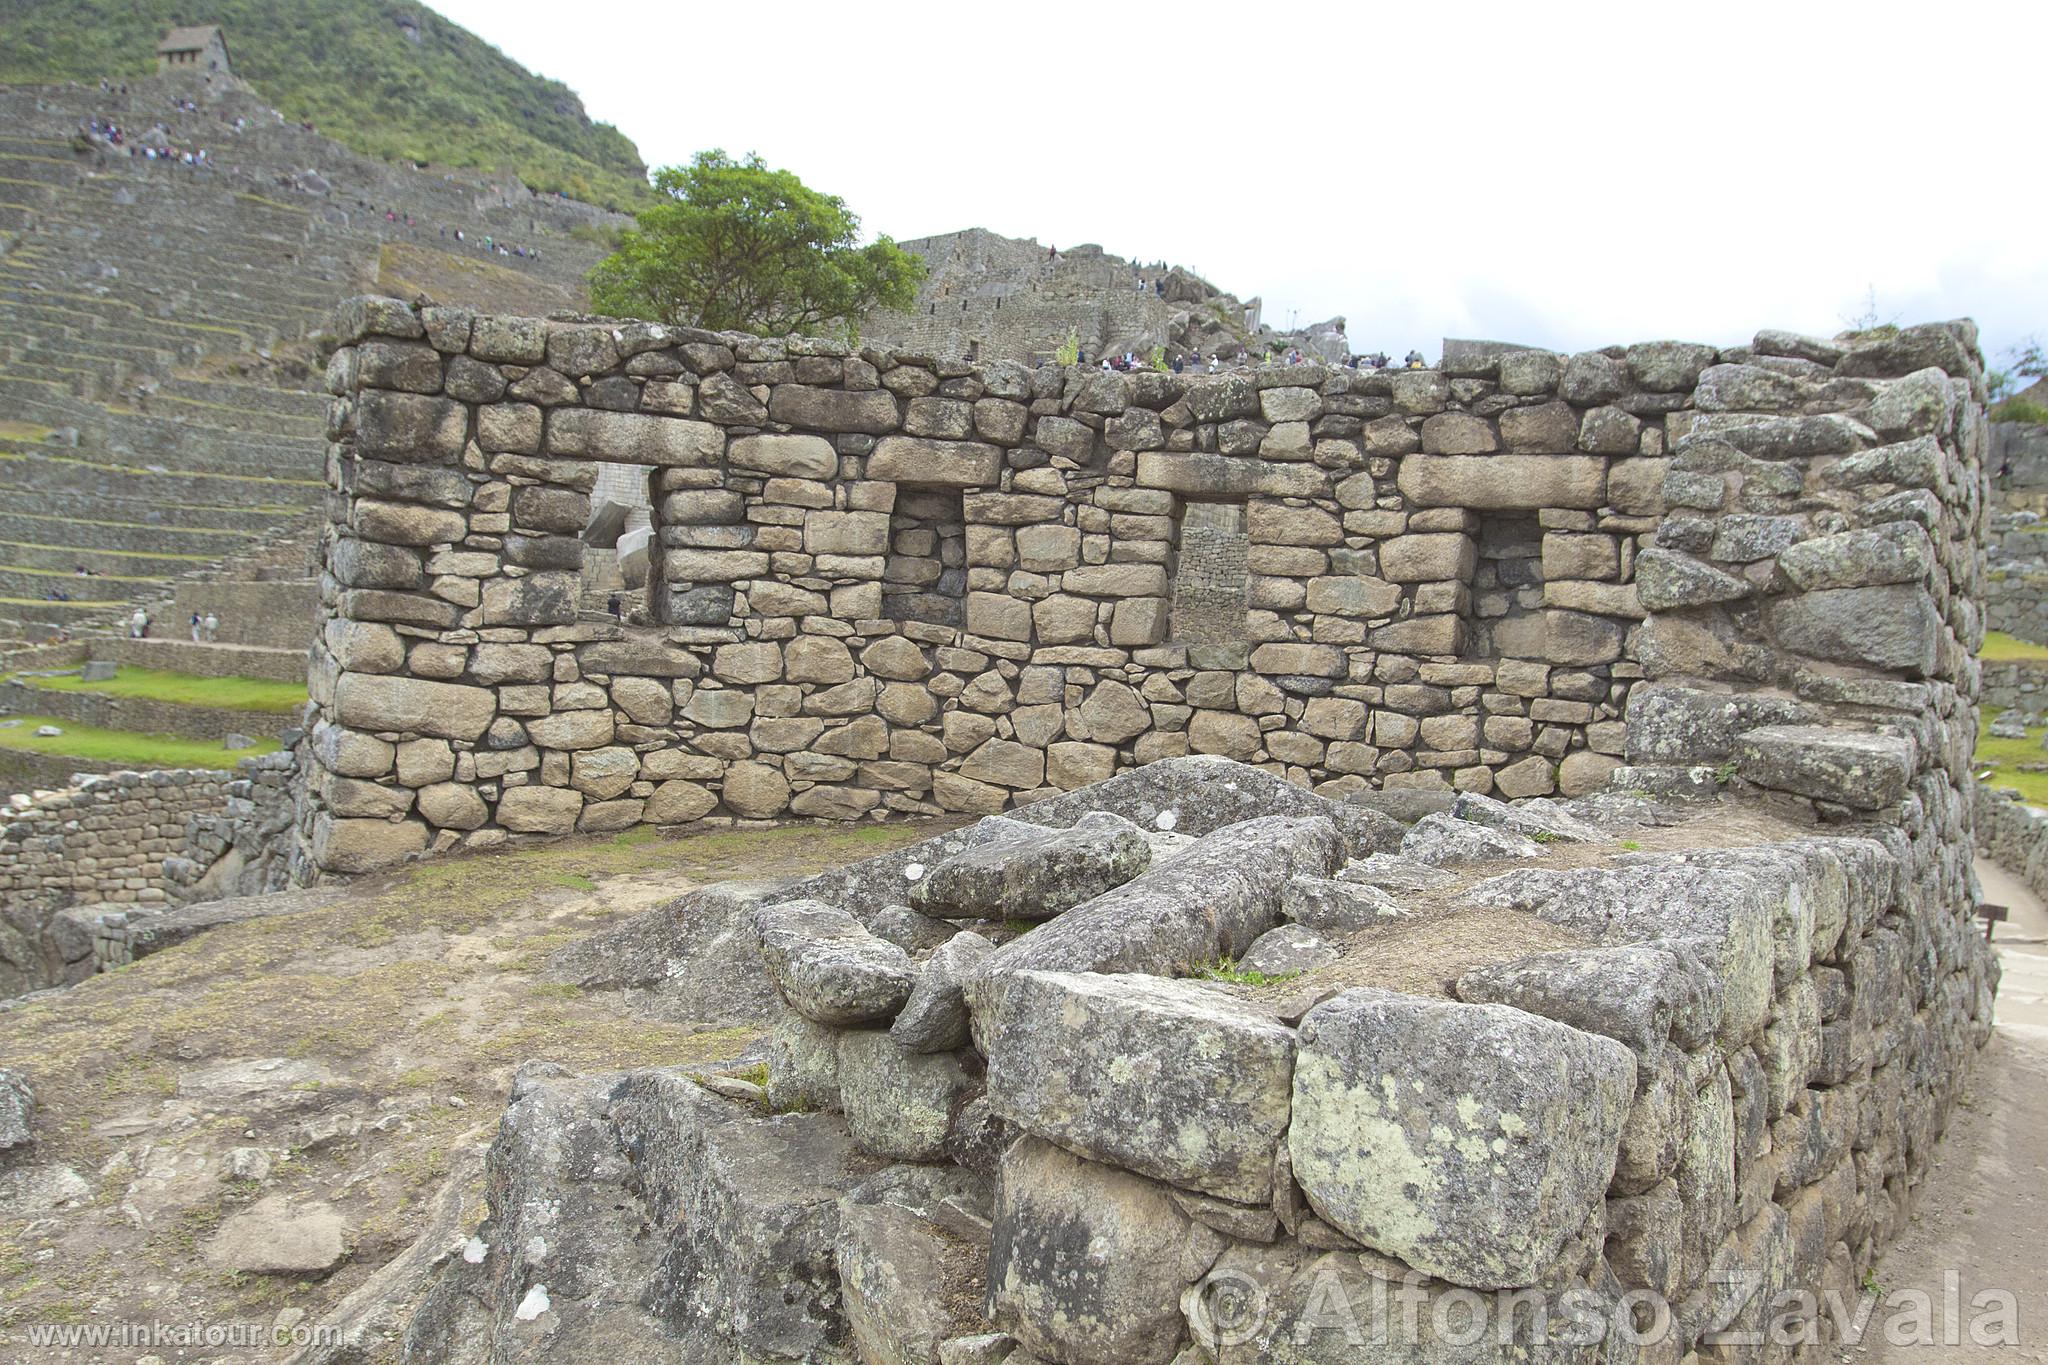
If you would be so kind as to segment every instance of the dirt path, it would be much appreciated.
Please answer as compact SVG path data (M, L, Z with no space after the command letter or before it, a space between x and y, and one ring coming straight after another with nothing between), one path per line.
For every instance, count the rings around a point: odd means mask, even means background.
M1922 1365L1951 1360L1979 1360L1996 1351L2006 1360L2048 1362L2048 1162L2048 908L2004 869L1981 859L1977 865L1985 901L2010 906L2011 918L1996 934L2004 970L1998 1001L1998 1031L1982 1056L1919 1193L1910 1228L1879 1263L1876 1277L1889 1302L1916 1291L1933 1304L1932 1342L1913 1342L1910 1322L1900 1327L1906 1343L1886 1341L1882 1329L1836 1358L1875 1365ZM2018 1307L2018 1348L1971 1341L1972 1298L1986 1290L2011 1290ZM1953 1273L1958 1312L1945 1307L1945 1281Z

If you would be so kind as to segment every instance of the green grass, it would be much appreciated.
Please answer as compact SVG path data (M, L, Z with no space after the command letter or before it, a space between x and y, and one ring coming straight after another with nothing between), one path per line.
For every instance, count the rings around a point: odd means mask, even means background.
M2048 647L2031 643L2002 632L1991 631L1986 633L1983 644L1977 655L1984 662L2048 662Z
M252 748L228 751L217 742L99 728L50 717L27 715L6 717L21 724L0 730L0 748L75 758L135 768L189 768L228 769L239 759L276 751L280 747L275 739L260 739ZM41 726L55 726L64 731L60 736L37 738L34 731Z
M1980 728L1976 754L1975 771L1981 775L1990 769L1987 785L2015 789L2030 804L2048 807L2048 772L2022 772L2017 769L2022 762L2048 764L2048 751L2042 748L2043 735L2048 735L2048 727L2029 728L2026 739L2005 739L1991 737L1989 727L2000 713L1987 708L1980 713Z
M1240 968L1233 959L1227 958L1203 968L1197 973L1200 979L1257 987L1283 983L1299 976L1298 972L1274 974Z
M385 0L322 0L316 4L279 4L272 0L210 0L198 8L183 0L0 0L0 81L25 83L130 78L155 72L154 46L170 24L223 24L233 68L291 120L310 120L325 134L365 155L477 168L491 173L509 165L529 185L620 208L647 201L644 165L634 144L613 126L591 121L575 91L530 72L475 35L421 5L394 6ZM417 43L395 22L401 17L417 27Z
M17 676L11 679L24 685L56 691L87 693L115 697L149 699L180 705L280 715L292 714L308 700L305 684L236 677L217 678L122 665L113 679L88 683L76 674L51 677Z

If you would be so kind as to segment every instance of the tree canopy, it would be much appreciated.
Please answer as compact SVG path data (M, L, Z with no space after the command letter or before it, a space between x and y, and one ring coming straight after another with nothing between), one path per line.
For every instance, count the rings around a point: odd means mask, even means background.
M924 263L884 237L858 246L859 220L840 198L809 188L792 172L767 167L756 154L740 162L714 149L700 154L687 166L662 167L653 177L657 203L638 212L636 226L621 234L618 246L591 274L592 304L599 311L715 330L741 330L763 335L812 334L834 327L850 327L873 307L909 308L925 272Z

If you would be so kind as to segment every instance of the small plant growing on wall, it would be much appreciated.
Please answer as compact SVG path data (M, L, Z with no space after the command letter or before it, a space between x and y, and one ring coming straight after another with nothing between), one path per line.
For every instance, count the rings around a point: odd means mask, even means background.
M1061 367L1072 366L1078 362L1080 344L1077 330L1070 328L1067 336L1056 351L1056 360Z

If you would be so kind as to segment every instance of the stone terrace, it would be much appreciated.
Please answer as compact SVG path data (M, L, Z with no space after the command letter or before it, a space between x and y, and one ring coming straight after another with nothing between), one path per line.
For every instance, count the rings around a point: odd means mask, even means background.
M1450 343L1442 371L1358 372L1302 367L1192 379L988 365L604 321L547 323L360 299L336 321L334 500L312 684L318 760L301 828L322 868L352 872L460 841L698 819L1000 811L1182 753L1252 761L1332 796L1374 785L1451 787L1516 797L1595 788L1627 751L1652 762L1729 763L1748 729L1790 729L1774 784L1851 809L1891 800L1928 752L1968 752L1984 435L1973 327L1958 322L1833 341L1768 332L1732 349L1664 342L1563 356L1484 343ZM654 630L579 623L575 611L587 499L600 461L646 466L655 496ZM1246 609L1234 640L1171 638L1179 529L1191 506L1222 501L1245 510ZM1833 704L1880 725L1922 715L1930 749L1882 757L1874 787L1806 772L1803 727Z
M375 279L381 246L392 236L438 242L436 223L548 242L547 265L512 260L549 297L559 280L578 280L594 249L564 235L569 227L603 218L587 207L484 188L472 177L438 177L372 163L277 117L246 87L165 78L130 82L127 95L83 86L0 89L0 323L0 501L0 638L36 638L163 594L170 580L319 504L325 401L319 394L231 377L210 363L302 339L343 296ZM79 153L78 126L93 117L120 121L133 144L159 119L178 131L177 146L206 145L213 163L206 169L135 159L114 148ZM388 224L367 206L399 202L421 225ZM177 96L201 100L198 114L174 109ZM325 193L306 192L317 166Z

